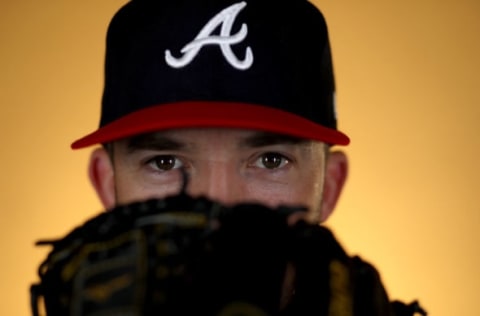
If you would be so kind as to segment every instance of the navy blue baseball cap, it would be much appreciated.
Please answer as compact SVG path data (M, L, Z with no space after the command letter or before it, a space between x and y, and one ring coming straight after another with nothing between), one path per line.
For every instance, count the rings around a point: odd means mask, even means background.
M98 129L71 144L73 149L106 143L140 134L170 129L208 127L253 129L320 141L334 145L347 145L350 139L337 128L335 108L335 85L327 26L322 13L312 4L305 0L132 0L117 12L109 25L106 43L105 78L101 117Z

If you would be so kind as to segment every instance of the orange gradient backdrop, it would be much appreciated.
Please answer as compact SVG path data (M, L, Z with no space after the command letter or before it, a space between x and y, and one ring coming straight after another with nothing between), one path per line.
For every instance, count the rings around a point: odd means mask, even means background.
M350 176L343 196L336 211L328 222L349 252L360 255L377 266L392 298L409 301L418 298L434 316L480 315L478 303L480 220L479 194L480 112L480 3L476 0L426 0L390 1L318 0L314 3L323 10L329 25L336 74L340 127L352 137L352 144L345 149L351 160ZM103 75L104 36L108 21L125 0L42 1L34 0L0 1L0 124L2 176L0 182L0 249L1 253L0 288L0 315L29 315L28 285L37 280L36 270L48 249L33 247L37 239L59 237L102 209L88 182L86 170L90 149L73 152L68 148L71 141L96 127L98 121Z

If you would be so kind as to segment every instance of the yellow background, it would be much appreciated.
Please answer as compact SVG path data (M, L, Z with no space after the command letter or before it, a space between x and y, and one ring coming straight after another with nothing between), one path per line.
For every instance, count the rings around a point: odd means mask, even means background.
M418 298L434 316L480 315L478 300L480 279L479 229L480 219L479 195L480 101L480 3L476 0L414 0L394 1L372 0L317 0L329 23L337 81L340 125L352 138L352 145L345 149L351 160L351 175L337 211L328 223L351 254L358 254L378 267L391 297L409 301ZM29 315L28 286L36 279L36 268L48 250L34 247L36 239L59 237L102 209L87 181L86 166L90 149L73 152L68 147L72 140L96 127L102 86L105 29L112 14L123 4L124 0L87 0L77 1L55 0L1 0L0 5L0 135L1 139L0 222L0 315Z

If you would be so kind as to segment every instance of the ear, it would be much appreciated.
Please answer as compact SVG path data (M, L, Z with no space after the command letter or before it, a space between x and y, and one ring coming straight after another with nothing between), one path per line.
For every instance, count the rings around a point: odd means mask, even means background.
M345 154L339 151L329 153L326 161L325 178L321 214L321 222L324 222L332 213L336 205L345 183L348 175L348 160Z
M111 160L108 154L104 148L97 148L91 154L88 172L91 183L104 207L107 209L109 209L115 206L115 199L114 172L113 165Z

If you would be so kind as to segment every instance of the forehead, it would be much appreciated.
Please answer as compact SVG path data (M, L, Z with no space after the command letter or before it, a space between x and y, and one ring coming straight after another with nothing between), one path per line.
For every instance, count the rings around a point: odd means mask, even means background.
M252 130L225 128L188 128L186 129L174 129L143 134L122 140L123 145L132 150L144 148L159 147L195 147L214 142L227 144L238 147L259 147L280 144L286 144L303 146L308 145L324 147L324 144L319 142L281 134Z

